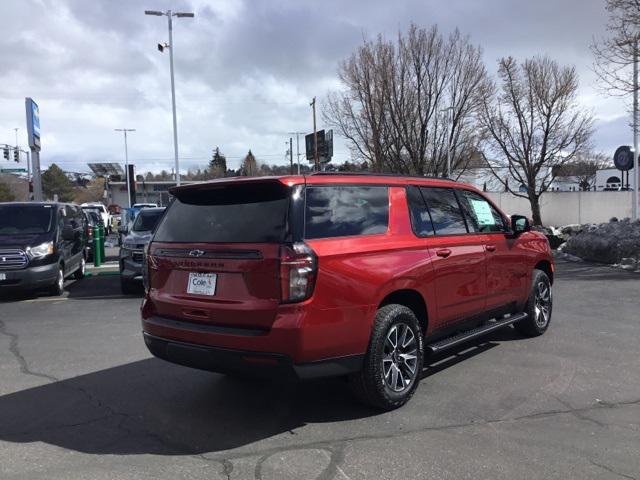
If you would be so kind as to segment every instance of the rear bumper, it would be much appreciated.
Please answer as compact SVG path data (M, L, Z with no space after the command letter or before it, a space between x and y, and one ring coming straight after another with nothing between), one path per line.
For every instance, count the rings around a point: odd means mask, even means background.
M50 263L50 264L35 266L30 266L26 268L17 270L0 270L0 272L6 275L6 280L0 280L0 291L15 289L34 289L46 287L53 285L57 278L58 272L58 263Z
M159 337L143 332L145 343L150 352L155 356L173 363L195 368L222 373L233 373L287 381L306 380L335 376L347 375L358 371L362 368L363 355L358 355L324 360L316 362L295 364L289 356L275 353L259 352L228 349L187 343Z

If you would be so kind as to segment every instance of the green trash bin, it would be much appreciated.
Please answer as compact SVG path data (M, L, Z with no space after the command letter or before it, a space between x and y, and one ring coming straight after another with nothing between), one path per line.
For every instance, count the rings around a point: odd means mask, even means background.
M103 261L102 252L100 246L100 226L93 226L93 254L94 266L99 267Z
M104 226L100 225L99 227L100 231L100 247L101 261L105 262L105 230Z

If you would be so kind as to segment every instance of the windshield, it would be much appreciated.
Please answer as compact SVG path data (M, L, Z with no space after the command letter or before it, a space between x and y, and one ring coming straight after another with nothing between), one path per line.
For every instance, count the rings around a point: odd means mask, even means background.
M50 206L36 205L0 205L0 235L31 234L42 234L50 231L52 227L53 210Z
M278 243L284 240L287 230L287 220L289 188L279 183L264 183L266 184L232 185L219 186L203 189L186 190L179 192L167 212L155 235L155 241L166 242Z
M155 227L159 219L163 215L163 210L158 210L156 211L141 211L138 215L134 223L132 231L152 231Z

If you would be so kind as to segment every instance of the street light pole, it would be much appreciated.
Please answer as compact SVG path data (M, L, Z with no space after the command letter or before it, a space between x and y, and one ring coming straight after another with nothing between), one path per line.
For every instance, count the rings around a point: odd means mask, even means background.
M175 168L175 174L176 184L180 185L179 155L178 150L178 140L177 123L174 74L174 50L172 20L173 16L180 18L193 18L195 14L188 12L172 12L170 9L165 12L146 10L144 14L155 16L167 16L168 20L168 26L169 44L167 45L158 44L158 49L162 52L165 48L169 48L170 64L171 93L172 99L173 129L174 152Z
M116 131L120 131L124 133L125 158L125 175L127 187L128 201L128 207L131 208L131 193L130 189L129 168L128 155L127 136L127 132L135 132L135 129L128 129L125 128L121 129L113 129Z
M632 217L633 221L638 220L638 190L640 186L640 168L638 165L638 39L637 36L633 44L633 73L634 87L633 110L633 139L634 147L633 160L634 178L632 194Z
M446 162L447 160L446 171L446 178L451 178L451 133L452 132L448 131L447 136L447 155ZM453 107L448 107L439 111L443 112L447 112L447 121L450 121L451 125L453 122L452 116L453 112ZM447 126L447 130L449 130L449 126ZM451 127L452 129L452 124Z

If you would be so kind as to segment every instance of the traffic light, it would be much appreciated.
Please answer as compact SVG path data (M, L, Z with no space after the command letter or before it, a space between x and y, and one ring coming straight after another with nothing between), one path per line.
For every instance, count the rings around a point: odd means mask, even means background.
M17 148L13 150L14 156L14 161L18 163L20 160L19 150Z
M5 160L9 160L9 149L8 147L4 147L3 152L4 158Z

